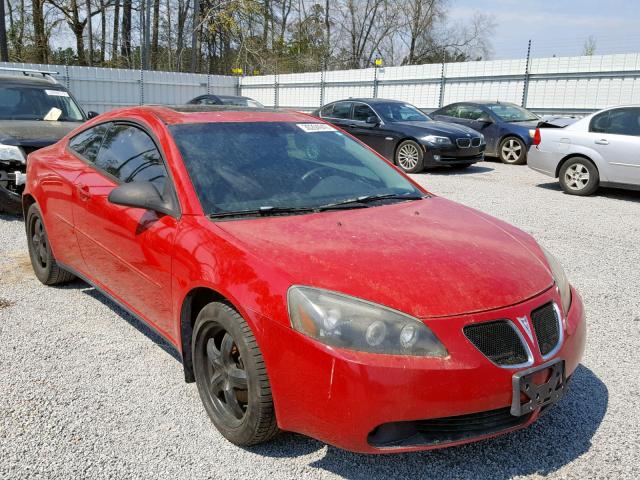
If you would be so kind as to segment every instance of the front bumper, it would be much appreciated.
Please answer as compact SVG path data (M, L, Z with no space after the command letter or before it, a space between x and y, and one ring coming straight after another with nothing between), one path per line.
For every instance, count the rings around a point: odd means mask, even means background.
M478 314L427 320L426 322L449 351L449 357L442 359L369 354L332 348L318 343L276 322L265 321L265 358L270 378L279 428L305 434L346 450L367 453L384 453L432 449L475 441L523 428L535 421L541 412L537 410L520 421L499 430L462 439L427 445L403 445L391 447L377 447L370 443L369 435L381 425L400 422L421 421L476 414L509 408L512 402L512 376L525 368L512 369L495 366L466 339L461 328L470 323L506 318L515 319L552 300L560 304L556 289L550 289L541 295L511 307ZM564 324L565 332L563 344L553 358L542 360L536 345L530 347L534 354L534 367L556 359L564 359L566 376L570 376L576 368L583 354L586 334L582 301L577 292L573 291L573 303Z
M438 147L423 145L424 152L423 161L425 167L442 166L476 163L484 160L484 152L487 144L482 144L477 147L460 148L455 146L443 147Z

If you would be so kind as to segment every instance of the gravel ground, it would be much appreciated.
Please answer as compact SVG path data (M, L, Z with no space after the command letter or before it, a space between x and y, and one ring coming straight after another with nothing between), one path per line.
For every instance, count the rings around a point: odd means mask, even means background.
M497 216L531 233L559 257L585 301L590 326L584 365L576 372L570 393L534 426L514 434L471 445L431 452L391 456L366 456L348 453L298 435L285 434L269 445L248 449L237 448L224 440L209 423L194 386L183 383L180 362L161 339L84 283L78 282L62 288L43 288L32 274L27 255L22 220L0 216L0 478L320 478L376 479L381 478L599 478L640 478L640 388L638 382L640 351L640 192L604 191L590 199L563 195L556 183L525 168L486 162L463 172L439 171L413 176L430 190Z

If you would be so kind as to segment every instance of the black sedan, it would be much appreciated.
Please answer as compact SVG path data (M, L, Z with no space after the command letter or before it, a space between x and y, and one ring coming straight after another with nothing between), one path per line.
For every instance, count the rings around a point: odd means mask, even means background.
M313 112L312 115L326 120L350 133L374 149L408 173L416 173L426 168L444 165L456 168L465 168L483 159L486 144L483 135L470 128L449 123L435 121L415 107L405 102L391 100L359 98L332 102Z

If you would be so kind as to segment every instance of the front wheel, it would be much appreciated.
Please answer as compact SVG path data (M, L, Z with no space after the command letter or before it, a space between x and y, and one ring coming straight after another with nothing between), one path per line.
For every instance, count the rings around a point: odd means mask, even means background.
M51 249L49 238L46 231L40 210L36 204L32 204L27 213L26 223L27 241L31 263L36 276L44 285L53 285L66 283L74 279L74 275L63 269L58 265Z
M192 357L196 382L200 396L206 411L214 425L225 438L239 446L248 446L268 441L275 436L278 432L270 385L262 355L251 330L247 323L235 310L225 303L213 302L204 307L199 314L196 320L192 342Z
M416 173L420 172L424 169L423 156L423 151L420 145L419 145L414 141L410 140L406 140L401 142L396 151L395 158L395 162L405 173Z
M559 174L559 181L561 186L565 193L574 195L585 196L589 195L595 192L599 185L599 173L596 166L590 160L580 157L575 157L567 160L560 169Z
M523 141L516 137L507 137L500 142L499 151L500 160L505 164L518 165L526 163L526 147Z

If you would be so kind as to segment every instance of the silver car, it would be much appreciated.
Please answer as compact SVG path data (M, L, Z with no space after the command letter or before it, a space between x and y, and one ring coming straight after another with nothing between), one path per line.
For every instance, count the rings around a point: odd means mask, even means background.
M606 109L590 115L564 128L538 128L535 132L533 145L528 154L528 166L534 170L558 179L562 188L566 193L576 195L591 195L601 186L640 190L640 106L620 106Z

